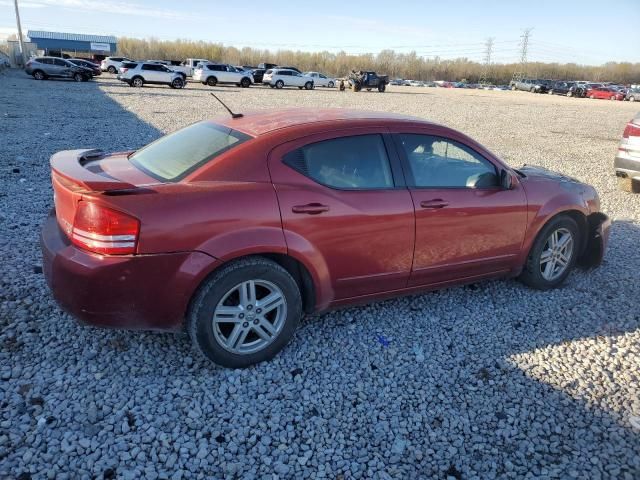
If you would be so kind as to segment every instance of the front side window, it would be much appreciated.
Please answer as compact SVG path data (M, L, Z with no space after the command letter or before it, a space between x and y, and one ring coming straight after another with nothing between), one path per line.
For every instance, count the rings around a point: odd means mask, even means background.
M338 189L355 189L359 190L393 188L394 184L388 157L382 136L377 134L371 134L336 138L306 145L285 155L284 163L321 184Z
M408 162L415 187L430 188L491 188L499 185L499 180L494 165L472 149L456 141L442 137L417 134L402 134L398 136Z
M133 164L153 177L165 181L176 181L183 177L200 166L232 148L252 138L247 135L224 126L208 122L199 122L163 137L130 155L129 159Z

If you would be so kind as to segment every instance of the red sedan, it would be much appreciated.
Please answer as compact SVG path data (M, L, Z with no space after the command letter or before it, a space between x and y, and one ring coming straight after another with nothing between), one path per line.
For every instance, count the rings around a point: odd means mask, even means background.
M281 110L197 123L164 137L138 151L106 154L96 150L62 151L50 159L56 207L44 225L41 240L47 281L59 303L81 321L95 325L131 329L176 330L185 327L202 352L219 365L242 367L271 358L290 340L303 313L323 311L331 308L493 278L518 277L532 288L549 289L562 284L576 264L598 266L604 253L610 222L601 211L596 190L570 178L534 166L515 170L466 135L446 127L413 118L387 114L341 110Z
M586 96L591 99L602 99L617 100L622 101L625 97L624 93L609 87L595 87L597 88L587 89Z

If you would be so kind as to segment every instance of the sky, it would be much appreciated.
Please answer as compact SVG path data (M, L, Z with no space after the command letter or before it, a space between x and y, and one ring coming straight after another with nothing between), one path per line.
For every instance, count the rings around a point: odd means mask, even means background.
M311 2L277 2L246 0L239 2L212 0L131 0L18 0L24 35L29 29L88 34L102 34L143 38L203 40L241 47L247 46L259 48L358 53L375 53L388 48L401 52L415 51L419 56L448 58L465 57L477 61L483 61L486 38L494 37L492 61L500 64L519 61L519 43L524 28L532 28L528 57L530 61L563 62L597 65L610 61L640 62L640 0L617 0L614 7L600 1L580 0L576 2L504 0L414 1L371 0L360 2L326 0ZM13 0L0 0L0 40L17 31Z

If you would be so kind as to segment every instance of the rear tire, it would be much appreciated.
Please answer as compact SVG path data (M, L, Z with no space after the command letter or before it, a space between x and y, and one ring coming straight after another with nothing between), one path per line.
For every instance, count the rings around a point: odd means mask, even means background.
M629 99L630 102L635 102L636 100L637 99L633 96L630 96Z
M278 80L275 84L275 88L280 89L282 89L284 86L284 82L282 80Z
M310 90L313 89L313 83L311 82L306 82L304 86L304 87L306 90Z
M139 88L143 87L144 83L144 81L141 77L137 76L138 77L134 77L131 82L131 86L138 88Z
M208 79L207 77L206 83L208 86L215 87L217 84L217 78L213 77L209 77Z
M47 78L45 74L40 70L35 70L33 74L34 79L39 80L44 80Z
M560 286L566 279L575 265L578 257L581 244L578 225L574 219L566 215L558 215L550 220L540 231L529 252L525 266L519 278L523 283L532 288L540 290L548 290ZM553 247L552 235L557 235L557 246ZM560 250L561 244L566 237L564 251Z
M385 92L386 88L386 84L383 83L378 85L378 91L381 93Z
M334 82L330 81L327 86L329 88L334 88L335 85Z
M290 341L302 315L302 302L299 287L290 274L277 263L262 257L250 257L227 264L203 283L192 301L187 317L187 328L193 343L204 356L219 365L232 368L242 368L271 359ZM261 307L268 313L261 313L260 302L265 300L269 295L281 301L275 308L269 301Z
M114 74L115 74L117 70L116 69L114 66L109 66L107 70L109 73Z
M177 78L173 79L170 85L172 87L170 88L179 89L184 88L185 84L181 76Z

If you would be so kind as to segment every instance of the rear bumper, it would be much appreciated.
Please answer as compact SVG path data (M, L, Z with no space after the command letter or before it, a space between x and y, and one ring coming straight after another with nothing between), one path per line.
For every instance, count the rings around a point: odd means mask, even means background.
M617 175L636 179L640 179L640 156L632 157L624 153L619 152L614 161L614 168Z
M43 259L43 270L48 284L56 300L62 308L83 323L103 327L126 329L169 331L181 330L190 299L200 283L219 263L216 259L200 252L184 252L165 254L122 256L105 256L87 252L72 245L59 227L53 210L45 222L41 235L41 247Z

